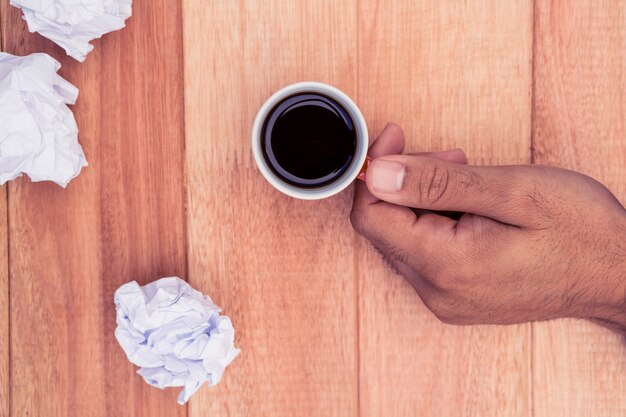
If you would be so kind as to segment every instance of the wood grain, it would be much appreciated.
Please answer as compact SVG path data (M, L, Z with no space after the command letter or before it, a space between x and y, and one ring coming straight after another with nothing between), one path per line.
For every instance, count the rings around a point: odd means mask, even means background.
M8 239L7 189L6 185L0 188L0 417L10 417L10 311L9 292L9 274L8 268L9 264Z
M8 219L7 202L8 186L4 185L0 189L0 302L0 417L9 417L11 408L10 399L10 386L11 382L10 375L10 313L9 276L8 229ZM0 51L5 52L5 40L3 30L5 19L5 15L1 6L0 8Z
M613 191L622 204L626 203L626 51L626 3L617 1L580 1L572 2L555 0L550 2L537 2L535 9L535 100L533 124L534 148L534 160L538 163L559 166L583 172L601 181ZM533 391L536 417L549 416L626 416L626 341L621 337L588 322L564 320L533 325L533 357L534 367Z
M272 92L289 83L310 79L331 83L351 94L356 93L356 2L351 0L203 2L184 0L186 145L188 190L189 281L196 287L212 295L232 318L237 332L237 344L243 351L227 371L223 382L215 389L202 389L190 403L190 415L273 416L357 416L357 362L356 293L353 239L348 219L350 192L323 201L309 202L292 199L272 189L255 168L250 148L250 133L255 113Z
M378 134L389 120L404 126L407 141L406 152L464 148L473 164L505 164L530 162L532 3L528 1L442 2L419 1L365 0L359 2L359 76L358 101L365 113L372 135ZM454 327L441 324L424 306L405 280L388 272L373 250L362 244L358 255L361 398L361 416L485 416L490 415L531 416L530 326L494 327Z
M28 34L19 11L2 0L3 30L8 52L22 55L36 51L49 52L63 63L62 75L81 89L78 103L73 108L80 130L79 138L91 165L64 190L51 183L31 183L25 178L12 182L9 186L11 330L11 395L13 416L183 416L187 410L175 403L176 391L161 392L146 385L128 362L113 336L115 317L112 292L122 283L135 279L143 283L169 274L186 275L183 170L183 110L180 8L178 3L169 1L137 2L127 28L95 42L95 50L82 65L65 56L61 50L39 36Z
M10 411L10 319L9 282L8 265L9 261L8 244L7 186L0 187L0 417L10 417ZM4 17L2 7L0 7L0 51L4 51L4 41L2 27L3 29Z

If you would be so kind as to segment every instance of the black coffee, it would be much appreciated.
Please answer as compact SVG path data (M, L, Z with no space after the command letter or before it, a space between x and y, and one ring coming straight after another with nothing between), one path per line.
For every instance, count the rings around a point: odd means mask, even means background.
M262 148L264 157L274 173L288 183L303 188L315 188L329 184L341 177L348 169L353 161L356 149L356 131L354 123L347 110L332 98L318 93L299 93L286 98L279 103L269 112L261 132Z

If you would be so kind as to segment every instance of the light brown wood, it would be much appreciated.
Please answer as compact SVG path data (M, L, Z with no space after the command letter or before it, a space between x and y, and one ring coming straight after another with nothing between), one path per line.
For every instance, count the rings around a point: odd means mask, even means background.
M358 101L365 113L372 134L376 135L389 120L404 126L407 142L406 152L463 148L473 164L500 164L527 163L530 159L532 18L532 2L493 0L479 3L377 0L359 1L359 78ZM408 283L385 269L375 252L361 243L358 259L361 396L361 416L528 416L532 414L530 360L530 326L492 327L457 327L441 324L424 306Z
M10 417L10 411L10 317L9 286L9 279L8 268L9 262L7 225L8 227L7 204L7 189L5 185L0 188L0 417Z
M601 181L611 189L622 203L626 203L626 56L626 3L618 1L555 1L549 2L537 2L535 10L535 53L534 160L538 163L555 165L583 172ZM626 343L622 337L588 322L564 320L533 325L533 396L535 400L535 417L572 416L626 416Z
M289 198L272 189L255 168L250 148L250 131L257 110L273 91L289 83L311 79L331 83L351 94L356 94L356 1L350 0L210 2L186 0L184 4L186 144L188 189L189 279L191 284L213 296L232 318L237 332L237 343L243 351L225 375L224 381L214 389L202 389L190 403L190 415L277 416L357 416L357 362L356 293L353 236L348 219L350 192L323 201L307 202Z
M136 2L127 29L106 36L81 65L38 35L28 34L19 10L9 6L9 0L1 0L6 51L21 55L36 51L49 52L63 63L61 74L80 88L78 103L73 108L80 130L79 138L91 165L64 190L51 183L31 183L25 178L14 181L9 186L11 330L11 407L13 416L183 416L187 409L176 404L177 391L160 392L144 384L114 339L115 313L112 293L120 284L135 279L143 283L161 276L186 273L183 171L183 112L180 10L175 1Z
M7 185L0 187L0 417L10 417L10 321L9 316L10 312L8 262L9 262L8 241ZM0 51L4 51L4 40L2 31L3 23L3 18L2 7L0 7Z
M9 263L8 240L8 210L7 206L8 186L4 184L0 189L0 304L0 417L10 417L11 413L11 402L10 394L11 390L10 349L10 324ZM0 4L0 51L4 52L6 39L3 30L6 25L6 14Z

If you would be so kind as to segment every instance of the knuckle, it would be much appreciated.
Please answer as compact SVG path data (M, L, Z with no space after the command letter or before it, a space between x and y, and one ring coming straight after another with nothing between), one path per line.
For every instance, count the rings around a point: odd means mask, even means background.
M425 163L420 169L418 177L419 184L417 186L419 193L419 201L423 203L435 203L441 199L445 194L450 182L450 174L445 165L438 161L433 160Z

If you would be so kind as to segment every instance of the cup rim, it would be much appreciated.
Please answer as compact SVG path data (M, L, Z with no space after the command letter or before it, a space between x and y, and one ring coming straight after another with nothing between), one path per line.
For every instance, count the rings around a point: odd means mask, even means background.
M351 184L357 177L366 159L368 147L368 132L366 122L359 108L349 96L339 89L329 84L311 81L305 81L288 85L273 93L263 104L257 113L252 129L251 142L254 159L259 170L265 179L277 190L291 197L306 200L314 200L326 198L341 192ZM265 119L276 104L285 98L303 92L313 92L327 95L336 100L346 109L354 121L357 135L357 141L354 159L347 171L336 181L318 188L303 189L287 183L273 172L266 162L261 149L261 132Z

